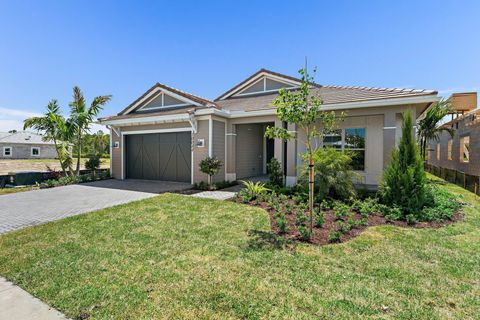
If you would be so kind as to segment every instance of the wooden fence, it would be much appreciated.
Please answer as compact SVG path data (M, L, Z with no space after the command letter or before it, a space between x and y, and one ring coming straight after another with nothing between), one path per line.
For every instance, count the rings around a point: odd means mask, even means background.
M447 181L455 184L476 194L476 195L480 195L480 176L470 175L460 171L454 169L450 169L431 165L429 164L425 164L426 171Z

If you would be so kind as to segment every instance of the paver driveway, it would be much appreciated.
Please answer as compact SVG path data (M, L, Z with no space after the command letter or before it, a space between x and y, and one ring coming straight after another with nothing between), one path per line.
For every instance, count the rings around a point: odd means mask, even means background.
M0 234L10 231L33 225L39 224L112 206L151 197L163 192L184 190L190 188L190 184L185 183L141 180L117 180L112 179L90 183L17 193L0 196Z

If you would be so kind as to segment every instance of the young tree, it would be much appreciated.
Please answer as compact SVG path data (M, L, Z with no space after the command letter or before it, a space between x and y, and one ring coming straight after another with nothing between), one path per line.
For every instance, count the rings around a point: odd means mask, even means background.
M58 158L60 162L63 173L71 175L73 173L70 142L74 132L72 124L61 115L57 100L51 100L47 107L47 111L44 116L38 117L33 117L29 118L24 121L24 130L31 128L43 132L43 140L52 140L54 143ZM67 173L67 168L69 169Z
M222 166L222 161L218 159L215 157L207 157L200 162L200 171L208 175L208 184L210 188L212 185L212 177L219 172L219 171Z
M84 134L88 133L90 125L94 121L105 104L111 100L111 95L99 96L95 97L89 107L87 108L84 96L79 87L73 87L73 95L74 101L70 103L70 119L75 129L75 144L77 148L77 159L76 174L78 175L80 171L80 164L82 149L82 138Z
M283 122L294 124L305 133L305 141L300 141L298 137L284 128L278 127L268 127L264 135L269 138L277 138L285 140L296 139L305 144L308 163L309 197L310 235L313 230L314 184L314 160L313 155L319 144L315 141L321 141L325 132L332 131L336 123L336 115L334 111L329 112L321 110L322 104L322 100L319 94L312 92L312 88L315 86L314 77L316 70L313 71L314 76L310 76L306 67L299 70L301 77L301 84L299 88L295 90L280 89L278 97L274 100L273 104L276 108L276 116Z
M381 184L380 190L384 204L393 205L399 207L404 218L410 214L414 215L419 213L425 202L425 191L426 177L423 165L414 136L412 113L409 109L403 115L402 136L398 146L392 153L391 161L385 170Z
M427 111L424 118L419 121L418 126L418 137L420 146L420 150L422 158L425 161L427 157L426 156L427 148L429 140L433 140L438 141L440 134L444 131L448 132L453 138L454 130L446 127L442 127L439 125L441 120L452 111L450 103L446 100L443 100L437 103L436 103L430 108Z

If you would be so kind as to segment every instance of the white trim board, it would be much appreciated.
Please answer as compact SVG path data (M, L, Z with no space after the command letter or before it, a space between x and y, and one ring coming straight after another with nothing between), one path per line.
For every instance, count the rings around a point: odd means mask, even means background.
M122 115L128 114L142 103L149 99L155 94L159 92L168 94L169 95L178 100L185 101L189 104L192 104L196 106L202 106L201 104L194 101L185 97L163 88L158 87L154 89L148 94L136 103L129 108L129 109L122 113Z
M183 132L192 131L192 128L190 127L184 127L182 128L177 128L157 129L147 130L127 131L122 131L122 135L142 134L159 133L166 133L179 132Z
M271 73L264 71L263 71L248 81L244 83L240 86L236 88L232 91L229 91L223 95L218 98L218 100L223 100L229 97L234 95L239 92L249 87L252 83L256 83L259 79L266 77L272 79L272 80L282 82L288 84L299 86L301 83L300 81L296 81L279 76L271 74Z

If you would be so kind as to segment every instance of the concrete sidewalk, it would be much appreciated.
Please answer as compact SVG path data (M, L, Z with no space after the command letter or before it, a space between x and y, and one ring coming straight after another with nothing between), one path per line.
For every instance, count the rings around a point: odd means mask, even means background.
M19 287L12 284L0 276L0 319L31 320L54 320L67 319L63 314L44 303Z

